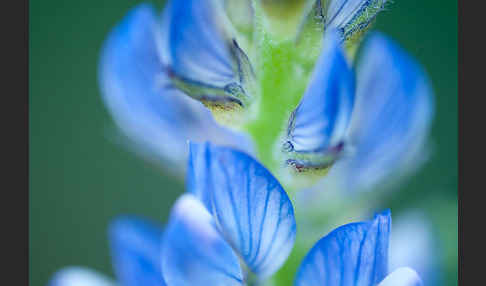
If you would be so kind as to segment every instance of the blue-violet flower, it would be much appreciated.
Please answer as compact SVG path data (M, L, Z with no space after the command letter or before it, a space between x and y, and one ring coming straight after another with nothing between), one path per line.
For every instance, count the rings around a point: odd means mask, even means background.
M188 192L180 197L175 204L165 230L139 219L129 218L120 218L110 227L110 234L115 270L120 283L127 286L136 285L234 285L259 284L278 270L287 258L293 246L296 233L296 227L292 203L278 181L257 161L242 151L207 144L191 144L191 156L188 174ZM421 285L421 281L416 272L406 267L388 273L388 249L391 220L390 211L383 211L370 221L347 224L336 229L318 241L304 258L296 276L295 285L332 285L369 286L379 285L410 286ZM62 286L94 282L90 285L109 285L106 279L96 278L86 270L69 268L56 274L51 282L51 286Z

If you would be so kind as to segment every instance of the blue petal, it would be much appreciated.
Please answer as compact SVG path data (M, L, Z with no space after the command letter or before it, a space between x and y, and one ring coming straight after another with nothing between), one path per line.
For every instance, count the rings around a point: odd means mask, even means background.
M109 231L111 251L112 255L114 269L119 282L124 286L136 286L140 285L155 286L161 286L165 285L161 270L160 260L161 254L162 229L148 221L133 217L120 217L111 223Z
M152 159L154 154L159 158L176 164L173 169L184 169L187 156L187 140L212 140L221 144L228 144L234 146L240 146L244 149L248 148L248 140L232 133L216 124L208 110L200 103L184 95L170 84L162 64L160 48L161 44L161 31L153 8L149 5L143 4L133 9L111 33L104 45L99 68L99 78L104 100L115 121L125 134L139 145L138 151Z
M114 286L115 284L108 278L104 276L93 270L87 268L75 266L71 266L60 270L57 272L55 274L49 282L47 286Z
M353 106L355 89L354 81L354 76L344 56L337 33L331 30L326 36L324 40L325 46L316 65L311 81L300 103L293 114L288 129L288 139L292 146L292 150L298 152L313 152L326 151L342 142L351 114Z
M402 267L394 271L385 278L378 286L421 286L423 285L422 281L418 275L413 269L406 267Z
M163 25L165 40L165 45L162 50L164 57L164 62L177 74L193 81L212 85L218 87L222 87L234 81L236 76L233 69L232 55L229 48L230 44L230 39L225 33L223 20L224 16L222 8L217 1L210 0L169 0L163 15Z
M362 58L358 65L358 82L355 109L350 126L350 139L355 148L355 153L347 165L348 177L344 179L356 186L365 187L370 187L381 179L399 169L411 169L420 157L429 129L433 112L433 96L427 76L420 66L398 46L383 35L376 33L370 37L365 44Z
M243 277L238 258L229 245L216 229L214 220L205 208L193 195L185 194L180 197L173 208L170 220L164 237L162 263L162 270L167 285L181 286L204 285L242 285Z
M371 22L384 7L388 0L331 0L328 3L325 22L326 28L334 28L339 30L344 38L348 38L354 34L368 27Z
M326 236L319 240L306 256L303 261L298 271L295 285L300 286L313 286L317 285L336 286L373 286L383 280L387 273L389 235L391 224L391 218L389 210L375 216L374 220L366 222L353 223L342 226L334 230Z
M187 173L186 178L186 189L198 198L208 210L212 210L212 192L208 192L213 188L211 177L210 164L211 163L210 152L208 144L195 144L191 142L189 145L189 156Z
M243 259L252 272L263 278L275 272L287 258L292 248L295 239L296 227L292 204L283 188L267 169L255 160L246 154L229 148L219 147L207 143L203 145L191 143L191 161L188 174L188 182L189 190L199 197L213 214L224 236Z

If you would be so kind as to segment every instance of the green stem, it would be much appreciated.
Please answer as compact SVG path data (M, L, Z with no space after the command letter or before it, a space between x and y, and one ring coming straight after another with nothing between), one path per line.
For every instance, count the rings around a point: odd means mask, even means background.
M258 81L257 86L258 100L255 104L255 117L245 123L243 129L251 135L256 148L256 155L260 162L270 170L282 184L293 202L298 229L296 240L292 252L282 268L267 281L256 281L252 279L248 281L250 285L270 285L275 286L292 285L299 265L311 246L328 231L329 222L337 220L332 213L342 213L330 206L345 205L337 203L332 204L328 203L325 210L320 208L319 214L310 214L304 210L305 206L295 204L296 189L280 176L286 172L281 172L283 164L281 157L275 156L281 148L280 140L286 130L289 116L298 104L305 91L316 60L320 53L322 34L322 27L318 26L318 23L310 22L304 27L297 43L293 37L282 37L281 34L276 34L266 28L267 22L258 1L254 0L255 24L251 57L257 74Z
M259 117L247 124L246 128L253 138L256 145L259 159L272 171L279 166L274 157L274 147L286 125L289 115L296 106L305 89L305 80L302 80L302 75L298 73L298 68L292 42L288 41L278 42L273 42L270 38L265 38L265 42L260 51L260 58L262 61L260 70L260 90Z
M243 127L251 136L255 144L258 159L282 182L281 178L278 178L282 164L275 156L275 152L278 152L280 137L285 130L290 113L294 110L305 90L311 69L302 66L301 56L293 40L278 39L261 29L256 32L256 51L257 67L259 82L260 96L258 104L258 116ZM306 244L298 240L292 253L282 269L269 280L265 281L264 285L292 285L297 266L308 248ZM284 186L292 200L294 192L289 186Z

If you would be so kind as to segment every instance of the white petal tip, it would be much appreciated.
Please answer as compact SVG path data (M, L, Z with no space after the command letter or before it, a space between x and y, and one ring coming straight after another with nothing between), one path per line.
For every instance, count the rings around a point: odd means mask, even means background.
M378 286L422 286L423 284L421 279L415 270L408 267L402 267L397 269L387 276Z

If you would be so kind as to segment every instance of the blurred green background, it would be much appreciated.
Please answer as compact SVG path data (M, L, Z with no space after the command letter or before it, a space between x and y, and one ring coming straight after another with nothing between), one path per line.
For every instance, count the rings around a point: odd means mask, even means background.
M117 214L126 213L142 214L163 222L167 217L172 203L184 189L184 184L111 141L107 135L114 125L102 102L97 81L97 64L101 45L111 28L139 1L119 0L115 1L99 0L72 1L58 0L30 0L30 9L30 212L30 285L45 285L53 272L66 265L85 265L111 275L111 267L106 232L108 221ZM452 0L398 0L379 16L374 28L385 32L394 38L421 62L429 73L436 92L436 115L432 132L432 157L420 172L406 182L400 191L387 199L387 205L396 215L407 206L416 206L424 210L431 217L440 237L442 269L446 285L457 285L457 177L457 142L458 138L457 101L457 2ZM153 4L163 7L162 0Z

